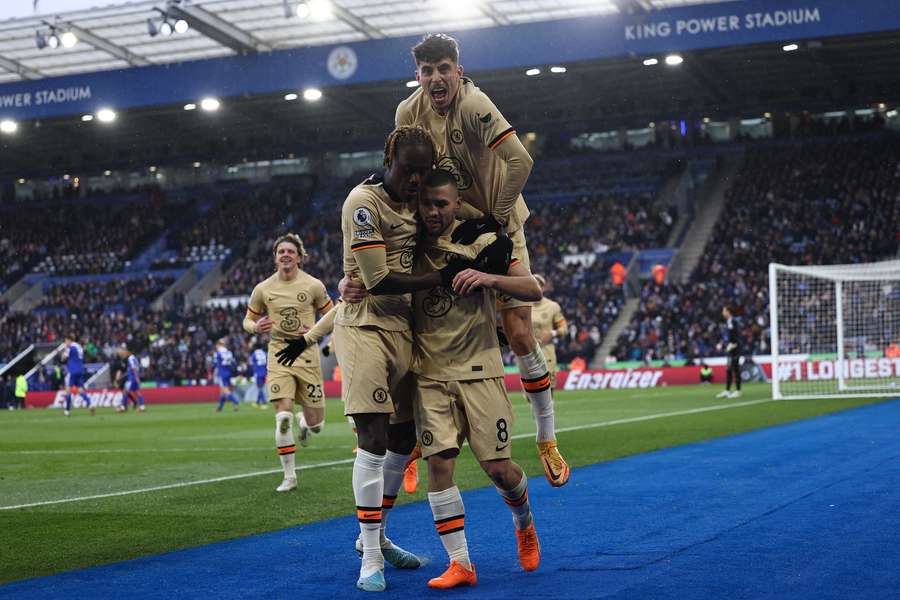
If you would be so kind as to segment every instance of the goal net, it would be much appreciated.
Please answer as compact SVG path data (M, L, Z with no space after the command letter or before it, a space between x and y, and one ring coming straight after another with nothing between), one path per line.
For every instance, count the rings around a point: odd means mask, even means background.
M900 259L875 263L825 266L787 266L773 263L769 265L771 354L773 399L880 396L900 396Z

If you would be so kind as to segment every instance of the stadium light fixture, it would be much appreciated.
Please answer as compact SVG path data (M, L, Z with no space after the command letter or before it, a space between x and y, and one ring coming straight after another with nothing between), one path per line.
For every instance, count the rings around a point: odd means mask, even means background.
M109 170L105 170L104 172L104 176L111 176L112 172Z
M296 16L301 19L305 19L310 17L311 11L309 4L306 2L300 2L296 5L295 12Z
M765 119L771 119L772 115L770 112L765 112L763 116L764 116Z
M179 34L184 34L189 30L190 26L188 22L183 19L179 19L175 21L174 28L175 32Z
M294 93L289 93L284 96L284 100L289 101L293 101L298 99L298 94Z
M681 64L684 60L682 56L677 54L666 55L665 60L666 64L670 66L676 66Z
M27 181L23 178L19 178L21 179L18 179L18 184L25 184L26 182Z
M86 115L82 115L81 120L84 122L88 122L93 121L95 115L91 114L84 114Z
M318 101L323 96L322 91L316 88L308 88L303 91L303 96L305 100L312 102Z
M541 73L541 69L539 68L531 68L526 71L525 74L530 77L539 75Z
M883 103L878 103L877 106L879 110L885 110L886 106L886 104L882 102Z
M63 180L68 181L72 178L71 177L69 174L64 174L63 176Z
M889 110L891 111L887 111L886 115L888 118L892 118L897 116L898 115L898 111L896 110Z
M0 121L0 132L7 134L12 134L16 132L18 128L18 124L14 121L9 119L4 120Z
M783 49L784 52L790 52L795 51L799 49L799 45L795 43L791 43L791 44L784 45L782 49Z
M188 103L183 106L184 110L189 111L195 110L198 106L194 103Z
M166 19L164 19L158 28L159 34L165 36L169 36L173 33L174 29L171 23Z
M702 121L705 125L706 124L710 123L710 118L708 117L703 117Z
M60 41L64 48L72 48L78 43L78 39L75 33L71 31L65 31L60 37Z
M218 99L211 97L201 99L200 106L202 110L210 112L218 110L220 107L220 102Z
M59 37L54 33L56 32L51 32L47 39L47 46L51 48L51 49L55 49L59 47L60 43Z
M311 20L320 21L328 20L332 18L333 12L332 3L328 0L309 0L308 4Z
M654 66L658 64L659 62L657 58L648 58L643 60L643 65L646 66Z
M411 80L406 82L405 86L408 88L414 88L419 86L419 82L415 80Z
M117 114L111 109L107 108L102 108L97 111L96 116L99 121L106 123L113 122L117 118Z
M199 168L201 165L201 163L199 162L194 162L193 165L194 168Z
M563 66L551 66L550 69L551 73L558 74L566 73L567 72L567 68Z

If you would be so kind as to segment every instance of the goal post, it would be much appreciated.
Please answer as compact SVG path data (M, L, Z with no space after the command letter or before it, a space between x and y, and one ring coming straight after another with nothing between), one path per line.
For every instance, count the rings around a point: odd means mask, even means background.
M874 263L820 266L790 266L774 263L769 264L769 298L773 399L803 399L807 398L900 396L900 259Z

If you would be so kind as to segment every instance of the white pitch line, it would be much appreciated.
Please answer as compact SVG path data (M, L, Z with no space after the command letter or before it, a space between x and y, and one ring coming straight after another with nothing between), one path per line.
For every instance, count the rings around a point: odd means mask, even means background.
M244 447L214 448L204 447L182 448L147 449L130 448L118 449L103 448L91 450L87 449L71 450L29 450L3 451L4 455L44 455L93 454L100 454L107 453L111 454L124 453L154 453L185 453L206 452L271 451L273 446ZM331 446L327 448L317 447L304 448L304 452L310 451L329 450L336 448L351 448L350 444L341 446Z
M267 470L195 481L177 483L132 490L49 501L7 506L0 506L0 510L9 510L66 503L81 501L114 497L157 491L246 478L283 472L283 468ZM337 466L352 463L354 458L306 465L296 466L297 471L333 466Z
M282 472L281 468L268 470L194 481L177 483L132 490L102 494L8 506L0 506L0 510L9 510L115 497L199 485L266 475ZM654 414L556 429L557 433L604 427L670 417L687 415L766 403L773 400L769 399L726 404ZM345 459L341 460L297 466L297 470L304 470L349 464L353 463L355 459ZM534 433L513 434L512 439L523 439L533 437Z

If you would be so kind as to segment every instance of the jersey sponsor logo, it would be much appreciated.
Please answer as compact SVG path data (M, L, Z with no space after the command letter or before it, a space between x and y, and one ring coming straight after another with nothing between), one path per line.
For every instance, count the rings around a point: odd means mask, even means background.
M302 303L306 303L309 299L308 295L304 292L300 292L297 296L297 300Z
M351 48L346 46L339 46L330 52L327 59L327 68L330 75L336 79L340 80L344 80L353 76L357 69L358 65L358 58L355 51Z
M372 214L370 210L364 207L360 207L354 211L352 218L355 224L361 227L371 227L373 219Z
M365 239L375 237L375 232L373 228L369 227L370 228L364 228L354 231L353 235L355 239Z
M432 445L433 441L433 436L432 432L426 430L421 433L421 441L424 446L428 446Z
M456 144L460 144L463 142L464 138L462 131L458 129L452 129L450 136L451 141Z
M382 388L376 388L374 391L372 396L374 401L377 403L382 404L386 402L388 397L388 394L386 390Z
M450 292L441 286L436 286L430 290L428 294L422 301L422 309L425 314L432 318L439 318L444 316L451 310L453 303L453 298Z
M281 329L286 332L292 332L298 330L301 325L298 313L298 309L294 307L287 307L280 310L279 314L282 318L280 324Z
M484 124L488 124L491 122L492 118L492 113L489 112L484 115L477 115L480 122Z
M459 190L463 191L471 188L473 181L471 174L464 170L460 161L453 157L448 156L440 159L438 163L438 168L448 171L453 174Z

